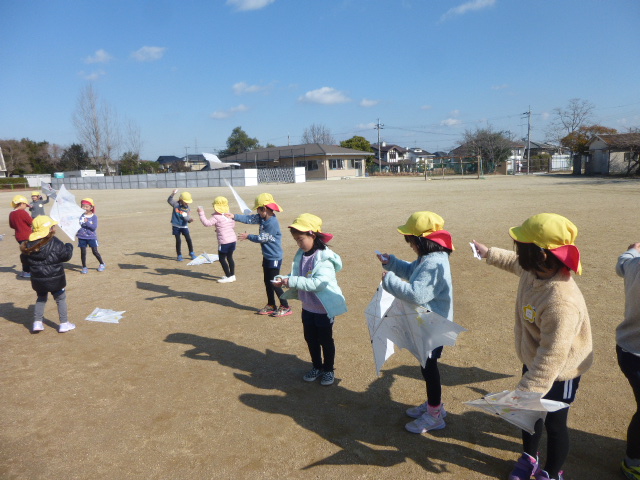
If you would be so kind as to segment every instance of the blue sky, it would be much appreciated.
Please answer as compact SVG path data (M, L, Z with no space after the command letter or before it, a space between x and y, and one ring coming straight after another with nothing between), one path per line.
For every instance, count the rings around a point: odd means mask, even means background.
M433 152L457 147L464 131L490 125L496 130L509 130L520 139L528 131L522 113L532 108L532 139L541 141L554 108L566 106L571 97L587 100L595 104L594 121L620 131L640 126L640 0L303 0L117 1L5 0L0 5L4 36L0 48L0 138L45 141L66 146L78 141L72 118L81 91L91 82L100 99L116 112L120 122L133 121L141 131L143 159L223 149L233 128L240 126L263 144L299 144L304 129L315 123L327 126L338 142L359 134L373 142L377 141L376 121L384 123L381 140L407 147L417 146Z

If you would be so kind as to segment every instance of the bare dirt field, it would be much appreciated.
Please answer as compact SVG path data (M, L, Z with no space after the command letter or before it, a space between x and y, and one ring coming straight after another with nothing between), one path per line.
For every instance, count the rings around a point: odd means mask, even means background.
M626 427L635 406L630 386L619 370L615 359L615 328L624 314L622 280L613 272L617 258L631 242L640 241L636 210L640 202L640 182L631 180L584 178L560 175L424 181L420 178L373 178L299 184L272 184L237 189L249 205L263 190L272 193L285 212L277 215L284 230L285 268L287 274L296 247L286 228L299 213L310 212L322 217L326 231L335 234L331 247L343 257L344 271L338 274L350 311L336 320L336 383L329 387L304 382L301 376L310 366L301 326L299 302L292 302L295 315L277 319L254 315L266 303L259 245L241 241L235 254L237 283L217 284L222 272L219 264L192 266L176 262L167 197L171 189L74 191L77 200L90 195L98 206L100 249L108 269L97 273L97 261L88 253L89 275L80 274L79 248L67 266L69 312L77 330L58 335L55 301L48 300L44 333L30 334L35 294L28 280L18 280L18 248L7 220L13 193L0 192L0 235L0 280L3 288L0 303L0 479L336 479L504 479L521 452L520 430L502 420L469 408L463 402L515 387L521 372L513 347L513 309L517 278L472 258L468 243L473 237L485 244L511 248L508 229L535 213L554 212L567 216L578 226L584 273L577 280L589 308L594 335L595 365L583 378L569 418L572 447L565 469L567 480L622 479L617 467L624 453ZM378 250L411 259L413 254L396 229L413 211L432 210L442 215L458 249L451 255L456 322L467 328L454 347L446 347L441 362L443 397L448 412L446 429L420 436L405 432L405 408L425 401L424 384L415 358L402 350L387 361L381 377L376 377L368 331L363 312L378 285L382 271L373 251ZM215 253L217 245L213 228L204 228L196 218L191 229L196 251ZM233 212L239 211L229 189L193 188L194 206L203 204L209 214L214 196L227 195ZM118 325L83 320L97 307L127 312ZM237 224L237 231L256 232L257 226Z

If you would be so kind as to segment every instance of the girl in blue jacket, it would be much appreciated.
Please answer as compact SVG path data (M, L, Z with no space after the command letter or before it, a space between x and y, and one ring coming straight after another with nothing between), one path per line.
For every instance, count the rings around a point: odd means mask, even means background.
M302 318L304 337L307 344L314 367L303 376L303 380L311 382L319 378L321 384L327 386L334 383L334 370L335 348L332 332L335 317L347 311L346 302L336 279L336 273L342 269L341 257L327 247L326 243L332 239L333 235L321 232L322 220L314 215L306 213L299 216L289 228L299 248L294 258L291 275L287 276L277 276L275 280L277 286L283 286L291 288L283 294L283 298L292 298L302 300Z
M97 270L101 272L105 270L106 266L98 250L98 240L97 236L98 218L95 214L95 204L92 198L85 198L81 200L81 206L84 211L79 220L80 228L76 234L78 241L78 246L81 252L82 274L87 274L89 271L87 267L87 247L90 247L93 254L98 261L99 265Z
M427 211L421 211L411 215L405 224L397 228L418 258L412 262L401 260L393 255L383 254L377 255L384 269L382 284L383 289L405 302L423 307L453 321L453 294L449 256L453 248L450 232L444 230L444 220L437 214ZM437 361L444 347L440 346L431 351L425 365L421 366L422 374L426 383L427 401L418 406L409 408L405 413L416 420L406 424L406 428L409 432L420 434L444 428L446 412L441 401L442 389Z

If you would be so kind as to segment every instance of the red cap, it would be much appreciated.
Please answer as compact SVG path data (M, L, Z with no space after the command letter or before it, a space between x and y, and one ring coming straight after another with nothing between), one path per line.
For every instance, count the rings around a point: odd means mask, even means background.
M442 246L451 250L455 250L452 243L452 238L450 232L443 230L439 230L429 234L424 238L427 238Z

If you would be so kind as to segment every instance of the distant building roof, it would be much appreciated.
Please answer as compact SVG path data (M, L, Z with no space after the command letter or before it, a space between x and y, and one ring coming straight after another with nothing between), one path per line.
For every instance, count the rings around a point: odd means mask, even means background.
M383 152L387 152L394 149L401 153L404 153L408 150L395 144L387 144L383 142L380 147L380 151ZM378 144L376 143L371 145L374 150L378 152Z
M174 156L159 156L157 160L156 161L161 164L166 164L180 162L182 161L182 159L178 157Z
M258 161L270 161L277 160L281 158L297 158L323 156L350 157L372 156L372 152L360 151L335 145L331 145L315 143L310 144L306 144L286 146L263 148L251 150L240 154L232 155L220 158L225 162L239 162L244 163Z
M607 144L611 148L617 149L640 148L640 133L627 133L625 134L604 134L596 135L595 139L598 138Z

